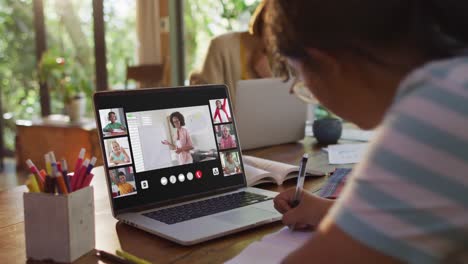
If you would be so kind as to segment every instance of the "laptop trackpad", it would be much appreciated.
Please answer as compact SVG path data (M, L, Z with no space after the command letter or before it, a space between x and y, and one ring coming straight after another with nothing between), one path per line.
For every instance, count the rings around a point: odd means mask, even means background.
M257 208L253 207L242 208L242 209L229 212L219 215L213 217L216 219L237 225L243 225L253 223L264 220L273 218L277 215L275 213Z

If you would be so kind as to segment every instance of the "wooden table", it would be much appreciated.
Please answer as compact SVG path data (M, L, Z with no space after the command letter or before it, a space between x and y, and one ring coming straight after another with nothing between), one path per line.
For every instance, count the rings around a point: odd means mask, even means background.
M282 227L280 222L270 224L206 242L193 246L185 247L132 227L118 222L112 217L109 200L105 183L103 167L99 167L94 170L95 176L93 181L95 200L96 239L96 248L115 253L115 249L122 249L156 263L222 263L237 255L251 243L260 239L265 235L276 231ZM26 263L23 216L23 203L22 194L26 189L25 185L0 193L0 263ZM297 164L304 152L313 152L313 142L305 140L305 143L288 144L265 148L246 152L246 154L288 163ZM306 179L305 188L309 190L316 190L324 182L325 178ZM263 185L262 188L278 191L294 186L295 181L288 181L283 186L269 185ZM102 263L91 253L76 261L76 263Z

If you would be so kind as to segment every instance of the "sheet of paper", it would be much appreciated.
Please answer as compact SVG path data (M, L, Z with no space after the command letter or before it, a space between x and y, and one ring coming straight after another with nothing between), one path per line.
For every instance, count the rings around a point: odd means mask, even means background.
M348 140L362 141L365 142L370 141L374 134L374 131L372 130L349 129L348 129L344 128L342 131L341 139Z
M358 163L362 158L367 148L368 144L366 142L361 144L344 144L332 145L328 146L328 155L330 164L351 164Z
M296 249L306 242L313 234L313 232L292 231L286 227L273 234L265 236L261 241L252 243L237 256L225 263L231 264L252 263L261 264L280 263L288 254Z

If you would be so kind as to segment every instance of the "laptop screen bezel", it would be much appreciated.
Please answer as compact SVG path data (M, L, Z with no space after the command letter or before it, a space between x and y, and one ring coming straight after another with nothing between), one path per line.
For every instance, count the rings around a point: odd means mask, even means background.
M238 190L247 187L247 183L245 173L245 169L242 158L242 152L240 142L238 142L238 147L239 159L242 170L240 177L242 177L242 183L240 184L208 191L191 195L185 195L175 199L171 199L163 201L149 202L145 204L129 208L115 209L114 200L112 193L109 172L109 168L105 162L106 156L104 144L104 137L99 118L100 100L105 100L110 97L119 96L136 95L141 96L149 93L153 94L156 93L163 94L168 92L181 91L188 91L192 92L196 89L224 89L228 99L236 135L238 135L237 129L236 118L233 109L230 93L226 85L196 85L194 86L181 86L175 87L149 88L130 90L104 91L95 92L93 96L93 103L96 120L96 124L99 135L99 142L103 159L103 163L104 171L108 193L112 211L114 217L122 213L135 212L172 205L188 201L202 198L219 194Z

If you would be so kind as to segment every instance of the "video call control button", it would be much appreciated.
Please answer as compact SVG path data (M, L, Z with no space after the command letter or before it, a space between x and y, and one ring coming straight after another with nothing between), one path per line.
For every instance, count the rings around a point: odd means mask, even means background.
M215 176L219 175L219 169L216 167L212 169L213 175Z
M171 177L170 175L169 181L173 184L175 184L177 180L176 177L177 176L172 175Z
M168 181L169 180L165 177L162 177L161 179L161 183L163 186L167 185Z
M140 185L141 183L141 188L144 189L148 189L149 188L148 181L146 180L142 181L141 181Z
M178 178L180 182L184 182L185 181L185 177L184 174L180 174L179 173Z
M186 176L188 180L191 180L189 181L193 180L193 173L189 172L188 172Z
M197 170L195 173L195 175L197 179L201 179L202 177L202 171L201 170Z

